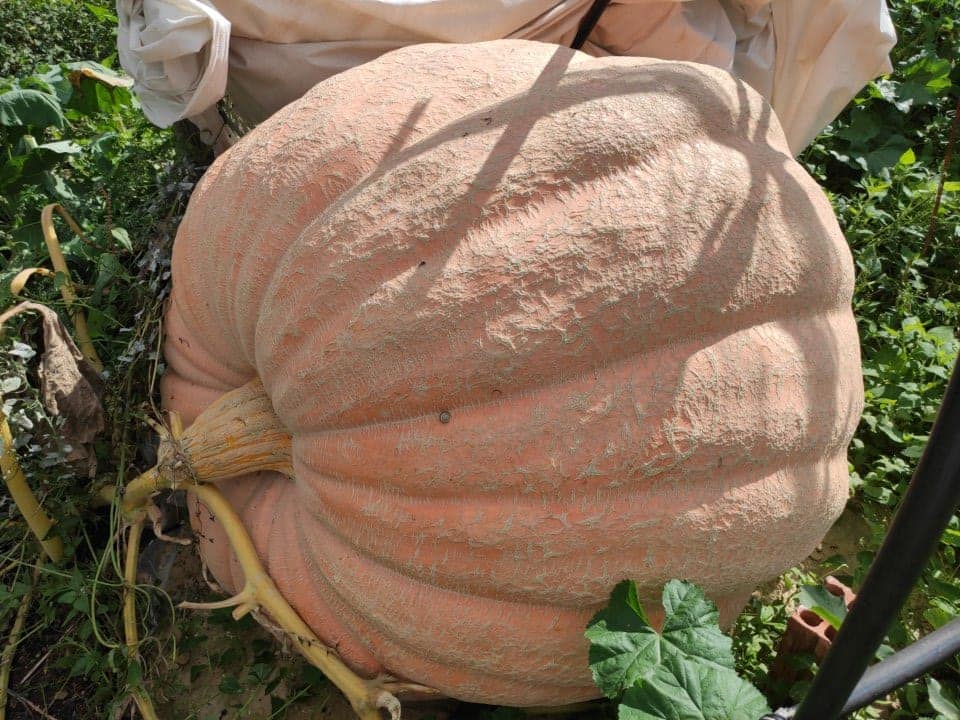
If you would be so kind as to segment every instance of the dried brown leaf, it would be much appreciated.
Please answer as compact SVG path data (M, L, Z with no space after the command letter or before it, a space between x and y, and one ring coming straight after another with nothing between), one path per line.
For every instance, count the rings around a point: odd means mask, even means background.
M92 446L95 436L105 428L105 416L102 404L103 382L99 374L83 356L55 312L47 306L32 302L22 302L0 315L0 328L9 319L23 312L35 312L42 317L44 347L38 372L41 380L41 391L45 407L51 416L64 418L60 431L63 438L72 448L66 459L72 461L87 459L91 476L95 471L95 457Z

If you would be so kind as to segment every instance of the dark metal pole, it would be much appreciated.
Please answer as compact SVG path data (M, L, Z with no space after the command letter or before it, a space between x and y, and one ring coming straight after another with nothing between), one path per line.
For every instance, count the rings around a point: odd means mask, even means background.
M843 716L863 707L945 662L960 652L960 618L956 618L950 622L883 660L867 670L853 691L842 710Z
M603 13L609 4L611 0L595 0L583 18L570 48L578 50L582 48L583 45L595 27Z
M960 378L955 367L927 445L885 540L874 561L851 609L796 715L794 720L837 720L850 696L924 568L938 541L960 501Z

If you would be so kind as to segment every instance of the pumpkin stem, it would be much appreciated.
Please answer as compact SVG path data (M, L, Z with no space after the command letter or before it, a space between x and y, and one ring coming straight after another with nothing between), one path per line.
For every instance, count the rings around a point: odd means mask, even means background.
M146 520L151 496L162 489L184 489L195 494L213 515L224 530L244 574L244 589L234 597L211 603L181 603L180 607L199 610L234 607L233 616L238 619L249 613L265 612L283 631L301 653L344 693L360 720L381 720L381 710L387 710L392 720L400 720L400 703L382 679L365 680L344 664L335 651L324 645L284 598L262 565L250 537L236 512L217 487L209 483L268 469L292 476L291 438L278 419L259 379L255 379L242 387L224 395L212 404L184 431L177 416L170 417L169 431L163 431L157 466L139 476L126 486L122 499L122 510L138 530L130 539L139 541L139 529ZM136 634L135 622L132 629L128 623L128 646ZM125 618L133 618L128 612L125 602Z
M132 516L143 510L152 495L163 489L180 489L202 482L212 482L264 470L270 470L292 475L291 437L277 417L260 380L256 378L243 386L224 395L212 404L185 430L181 430L178 416L171 416L171 431L162 435L157 466L144 473L128 484L124 491L122 505L125 515Z

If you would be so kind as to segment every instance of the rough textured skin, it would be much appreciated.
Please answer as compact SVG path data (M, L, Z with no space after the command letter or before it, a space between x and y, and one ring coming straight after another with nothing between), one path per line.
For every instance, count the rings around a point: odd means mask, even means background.
M428 45L403 49L329 80L264 123L210 168L192 199L174 249L174 293L167 320L165 404L190 420L218 395L259 375L280 418L293 436L294 480L266 472L220 484L240 512L278 587L320 637L365 675L386 671L467 700L517 705L558 704L596 696L586 665L585 625L620 579L634 577L655 606L664 581L676 577L700 583L730 621L754 586L806 557L840 513L847 494L846 448L862 406L857 330L851 313L852 261L826 198L794 160L768 104L729 74L700 65L631 58L592 58L547 44L500 41L466 46ZM229 589L242 582L223 535L202 511L195 519L202 552L218 580Z

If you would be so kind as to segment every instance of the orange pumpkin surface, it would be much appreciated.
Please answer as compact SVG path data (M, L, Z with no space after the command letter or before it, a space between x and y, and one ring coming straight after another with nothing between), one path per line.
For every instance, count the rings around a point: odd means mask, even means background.
M652 605L670 577L700 583L730 621L755 586L806 557L842 510L847 494L846 449L861 410L862 393L849 252L823 192L793 159L770 107L744 83L707 66L636 58L594 58L543 43L499 41L472 45L421 45L400 50L326 81L264 123L211 167L194 194L175 246L162 398L189 421L221 394L259 377L278 417L292 438L293 478L267 471L221 481L279 590L320 637L362 674L391 673L466 700L517 705L559 704L597 696L587 666L586 623L620 579L634 578ZM198 512L199 548L220 584L237 590L243 578L217 522Z

